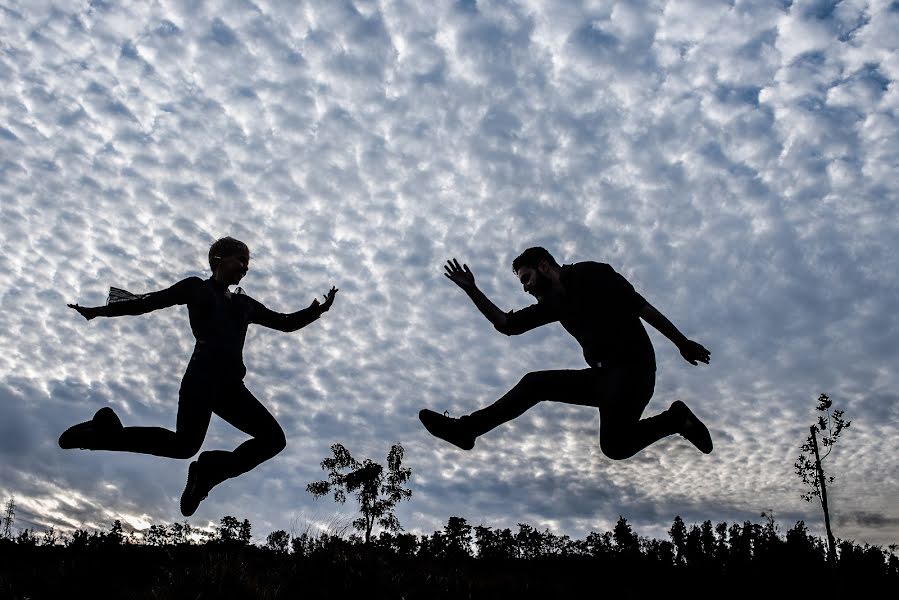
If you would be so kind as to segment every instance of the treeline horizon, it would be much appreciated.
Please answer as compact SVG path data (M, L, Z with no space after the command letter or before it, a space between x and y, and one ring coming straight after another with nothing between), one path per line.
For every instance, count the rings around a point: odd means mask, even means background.
M600 533L592 531L583 539L572 539L568 534L558 535L546 528L542 531L526 523L517 523L518 531L471 524L463 517L451 516L443 528L431 534L393 533L383 530L367 543L361 535L350 531L351 525L336 517L325 527L308 525L298 534L278 529L268 534L264 544L254 544L251 521L227 515L211 530L190 525L186 520L126 532L117 518L107 531L77 528L70 534L60 533L51 527L37 534L33 528L20 529L19 534L0 537L0 544L34 547L58 546L75 549L93 549L114 546L196 546L213 545L257 547L277 553L308 555L333 545L356 546L390 550L403 555L421 553L449 557L525 559L558 556L644 554L679 564L726 557L749 559L780 546L823 560L828 560L826 539L810 533L802 519L782 536L779 525L771 514L763 512L764 524L750 521L713 524L711 520L687 525L679 515L675 517L665 541L643 536L635 532L625 517L620 516L613 530ZM838 558L845 553L881 554L885 565L899 571L899 543L887 547L837 538Z
M96 564L106 564L124 591L120 598L203 597L279 598L313 590L330 593L368 590L394 597L520 597L562 593L588 583L600 573L615 574L618 585L636 576L642 585L664 593L663 582L688 581L699 573L712 582L740 581L758 592L756 578L792 577L795 582L836 577L843 586L855 581L861 587L899 584L899 546L882 547L839 539L836 556L828 557L826 541L810 534L803 520L782 534L772 515L763 513L764 522L687 524L677 515L663 540L639 536L622 515L611 531L592 532L580 540L519 523L516 531L470 524L462 517L450 517L444 527L430 535L383 531L366 543L363 537L338 524L331 531L271 532L263 544L253 544L251 522L226 515L211 532L176 522L126 534L118 520L106 531L77 530L70 535L58 535L51 529L39 535L28 529L0 541L0 555L4 566L0 575L0 596L7 598L53 597L68 586L77 585Z

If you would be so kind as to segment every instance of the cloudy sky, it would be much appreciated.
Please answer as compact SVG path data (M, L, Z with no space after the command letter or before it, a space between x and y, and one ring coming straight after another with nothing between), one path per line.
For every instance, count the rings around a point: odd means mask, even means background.
M109 285L145 293L206 272L208 244L226 234L245 240L254 256L244 290L276 311L297 311L335 285L341 289L331 313L296 334L251 328L245 350L248 387L272 410L288 434L283 454L215 490L189 522L202 527L228 514L251 520L258 541L274 529L296 530L351 517L354 509L306 493L332 443L383 463L391 444L403 443L414 496L397 510L406 531L430 534L455 514L474 524L515 528L519 522L577 537L610 529L622 514L640 535L663 538L676 514L689 523L752 520L771 509L783 532L801 519L823 536L821 508L800 499L803 488L792 467L825 392L852 422L825 463L837 480L828 489L837 537L875 544L899 543L899 255L899 86L899 3L884 0L831 2L393 1L56 2L10 0L0 5L0 313L0 501L15 496L18 527L107 528L114 518L138 529L182 519L178 507L188 462L146 456L58 449L58 433L109 404L127 425L174 426L179 384L193 345L184 306L137 317L84 321L65 304L102 305ZM651 330L659 367L651 415L684 398L709 425L717 448L707 457L675 435L619 463L600 454L597 410L547 402L486 436L468 454L428 436L416 418L421 407L462 415L496 399L530 370L585 367L579 347L557 323L511 339L497 333L441 271L444 260L456 256L472 268L482 289L504 310L529 304L509 266L521 249L543 244L562 262L609 262L686 334L712 350L711 365L690 366L664 337ZM245 438L215 416L203 449L232 448Z

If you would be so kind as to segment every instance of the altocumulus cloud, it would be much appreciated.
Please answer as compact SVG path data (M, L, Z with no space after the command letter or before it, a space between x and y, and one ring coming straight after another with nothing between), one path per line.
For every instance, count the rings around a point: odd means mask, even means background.
M229 233L248 242L254 259L244 288L274 310L297 310L336 285L342 289L330 314L292 336L253 328L247 340L248 386L270 407L288 432L288 449L275 459L215 490L192 520L201 526L229 513L251 519L257 533L327 520L334 507L305 493L331 443L340 441L356 454L382 460L391 443L403 442L416 495L398 511L407 530L430 533L454 514L498 528L524 522L576 536L608 528L623 514L641 535L662 537L673 519L743 521L771 508L784 527L802 518L821 533L818 507L802 502L792 463L813 419L816 394L827 391L853 422L828 461L837 479L831 494L841 538L880 544L899 541L897 465L897 237L899 10L891 2L433 2L264 2L260 3L12 2L0 9L0 214L2 221L0 400L3 404L0 495L16 497L20 519L40 527L106 526L116 517L135 527L175 520L187 463L142 456L58 451L55 438L66 426L109 404L130 424L174 426L179 380L192 346L184 309L85 324L65 303L102 304L109 285L147 292L207 270L204 253L213 239ZM441 273L442 261L455 255L469 264L485 292L506 310L528 303L508 267L519 250L539 243L563 261L598 260L612 264L687 334L712 349L712 365L693 369L653 330L660 371L650 414L683 397L707 420L716 439L716 453L702 457L680 438L666 439L626 462L611 462L599 452L596 410L546 403L480 440L474 452L463 454L427 436L415 417L422 406L464 414L499 396L529 370L581 367L580 348L555 325L510 340L497 334ZM204 448L231 448L242 436L215 418Z

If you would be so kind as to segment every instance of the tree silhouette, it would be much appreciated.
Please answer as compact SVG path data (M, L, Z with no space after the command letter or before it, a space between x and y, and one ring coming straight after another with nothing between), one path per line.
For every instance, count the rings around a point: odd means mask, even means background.
M587 553L595 558L606 558L610 556L614 553L614 549L612 541L613 537L612 532L607 532L600 533L591 532L585 540L585 545Z
M830 517L827 501L826 484L835 481L833 476L826 477L823 468L822 463L830 454L836 441L844 428L848 428L851 423L843 419L844 410L831 410L833 402L823 393L819 396L816 410L824 414L819 415L817 424L810 426L810 434L800 448L801 453L794 465L795 471L805 485L809 487L809 491L801 494L802 499L811 502L813 498L818 497L824 513L825 525L828 541L828 559L833 565L836 558L836 543L830 525ZM826 450L822 457L819 451L817 436L818 431L822 434L821 444Z
M164 546L169 544L171 539L170 533L166 526L152 524L145 535L145 543L154 546Z
M612 532L616 551L621 558L634 558L640 555L640 551L639 538L633 531L631 527L627 522L626 518L620 515Z
M403 486L411 476L411 469L401 467L404 450L401 444L394 444L389 451L387 459L388 467L386 471L383 466L369 459L365 459L361 462L355 459L343 445L336 443L331 446L333 457L325 458L321 463L321 468L328 472L328 479L308 484L306 489L317 498L333 492L335 501L345 503L347 494L355 494L362 516L352 522L353 527L363 532L366 545L370 542L372 529L376 523L387 531L401 531L402 527L394 513L394 508L397 503L412 496L412 491Z
M672 526L668 532L672 542L676 551L676 560L677 564L685 564L687 549L687 529L685 524L681 517L677 515L674 520Z
M270 533L267 537L265 547L274 552L281 554L287 554L289 550L290 538L289 534L283 530L277 530Z
M463 517L451 516L444 528L444 535L446 547L446 553L448 557L458 559L471 556L472 528Z
M478 525L474 530L478 557L482 559L510 559L515 558L517 554L515 538L513 534L509 528L493 530L489 527Z
M221 520L216 532L218 540L225 543L234 543L245 546L249 545L251 541L251 524L246 518L242 522L230 515L226 515Z

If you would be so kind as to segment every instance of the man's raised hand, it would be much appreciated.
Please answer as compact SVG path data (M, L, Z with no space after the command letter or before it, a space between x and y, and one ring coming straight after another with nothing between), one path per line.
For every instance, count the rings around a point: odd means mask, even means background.
M318 299L313 300L312 305L313 307L317 307L321 313L327 312L333 303L334 298L338 290L338 288L332 286L332 287L326 295L324 295L324 303L319 303Z
M469 290L475 288L475 277L466 264L460 265L457 259L448 260L444 267L445 271L444 275L454 283L464 290Z
M696 366L698 361L709 365L710 357L710 351L697 342L690 340L686 340L679 349L684 359Z

